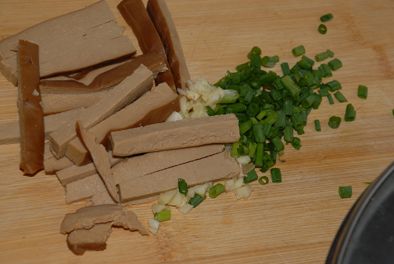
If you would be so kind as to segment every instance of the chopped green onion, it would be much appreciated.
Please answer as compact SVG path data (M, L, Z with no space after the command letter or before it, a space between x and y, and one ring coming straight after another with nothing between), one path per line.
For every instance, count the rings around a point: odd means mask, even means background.
M279 168L273 168L270 170L271 174L271 179L272 183L281 183L282 181L282 177L281 172Z
M246 176L243 177L243 182L246 184L250 183L257 180L258 178L257 174L255 170L252 170L248 172Z
M157 221L162 222L167 221L171 219L171 210L168 208L163 209L162 211L155 213L154 218Z
M294 137L292 143L291 141L291 145L292 145L294 149L299 150L301 147L301 141L298 137Z
M304 54L305 54L305 47L302 45L300 45L292 49L292 54L296 57L300 56Z
M197 207L200 203L204 201L205 197L202 196L196 193L188 202L189 204L193 206L193 208Z
M281 137L276 137L272 139L271 140L275 147L276 151L280 152L284 150L284 145L280 138Z
M261 176L258 180L259 184L264 185L268 184L269 182L269 178L266 176Z
M328 13L320 17L320 21L324 23L325 22L327 22L333 19L333 15L330 13Z
M307 70L311 70L314 64L314 61L308 57L304 55L301 60L297 63L300 67Z
M353 105L352 104L348 104L346 108L344 120L347 122L350 122L355 120L356 116L356 111Z
M327 97L328 101L330 105L334 104L334 100L331 94L330 93Z
M334 53L330 50L329 49L325 51L317 54L315 56L315 60L318 62L320 62L328 58L330 58L334 57Z
M245 122L239 124L239 129L241 134L244 134L252 128L252 124L253 125L251 120L249 120Z
M293 134L293 130L292 126L286 126L284 130L284 138L287 143L291 143L292 142L294 137Z
M261 49L258 47L256 46L252 48L248 55L248 58L251 59L251 57L256 56L254 55L260 56L261 54Z
M344 199L349 198L353 197L352 196L352 186L340 186L338 189L338 191L340 198Z
M394 117L394 109L392 109L392 114Z
M322 77L330 77L332 76L332 72L330 67L326 64L321 64L318 68L322 75Z
M320 120L314 120L314 122L315 130L319 132L321 131L321 127Z
M236 102L240 96L239 95L238 91L229 89L225 89L227 90L222 90L224 91L224 95L219 101L220 104L232 104Z
M322 85L320 88L319 92L321 96L328 96L329 94L329 87L325 85Z
M188 191L188 186L185 180L181 178L178 178L178 189L181 194L186 195L187 195Z
M318 27L318 32L321 34L326 34L328 29L327 30L327 26L323 24L320 24Z
M253 134L255 139L257 143L264 143L265 139L264 131L263 129L263 125L261 124L255 124L257 125L253 125Z
M331 69L331 70L335 71L339 69L343 66L342 62L338 59L336 59L338 58L334 59L328 62L328 64Z
M333 116L329 118L329 122L328 123L329 127L332 127L330 128L335 129L339 127L341 122L341 117L335 116Z
M340 82L336 80L333 80L331 81L326 84L329 88L329 90L333 92L334 91L338 90L342 88L342 86Z
M226 109L226 113L238 113L246 111L247 108L246 105L245 105L241 103L237 103L233 104L230 104Z
M367 99L368 93L368 87L364 85L359 85L358 88L358 97L362 99Z
M206 106L206 110L208 115L210 116L214 116L216 114L215 110L213 110L210 106Z
M264 150L263 143L258 143L257 145L255 161L255 166L257 167L261 167L263 166L263 162Z
M341 103L346 102L347 102L347 100L345 96L339 91L338 91L334 93L335 98Z
M290 76L287 75L283 77L282 78L281 80L286 89L290 92L293 97L294 98L298 98L299 95L301 90L300 88L293 80Z
M256 151L257 147L257 143L253 142L249 142L248 145L248 156L249 154L250 158L254 158L255 156Z
M214 185L209 189L208 193L210 198L215 198L217 197L224 192L225 192L225 186L223 184L219 183L218 183Z
M231 151L231 157L237 158L238 156L239 158L238 149L240 145L240 143L238 142L236 142L232 144Z
M283 75L289 75L290 73L290 68L288 63L286 62L282 63L281 62L281 66L280 64L282 71Z
M268 56L264 56L261 60L261 65L264 67L269 68L273 68L276 64L277 63L279 62L279 57L275 55L275 56L270 57Z

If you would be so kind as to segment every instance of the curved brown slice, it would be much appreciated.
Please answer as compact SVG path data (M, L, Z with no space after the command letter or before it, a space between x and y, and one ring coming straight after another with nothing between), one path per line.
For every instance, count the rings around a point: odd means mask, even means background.
M190 80L190 75L186 63L180 40L174 23L170 12L168 8L165 0L149 0L147 4L147 10L149 14L151 19L155 26L158 33L159 34L165 49L168 63L174 78L175 84L177 88L187 88L187 81Z
M76 125L76 130L81 140L85 146L88 150L92 158L98 173L103 181L110 195L114 200L114 201L119 202L119 196L117 188L112 174L110 161L108 157L108 153L103 145L97 143L95 136L90 133L77 122Z
M146 10L142 1L140 0L123 0L117 7L122 16L127 23L132 29L135 35L138 40L140 48L144 54L153 52L159 54L164 61L168 64L166 53L159 35ZM171 88L175 88L175 84L171 70L168 70L159 74L156 79L156 85L162 82L166 82Z
M44 152L44 143L45 137L43 113L40 103L39 84L40 73L39 68L39 49L38 45L22 40L19 41L18 64L19 69L18 72L18 106L19 116L20 138L20 168L26 176L27 175L32 176L44 168L43 162Z

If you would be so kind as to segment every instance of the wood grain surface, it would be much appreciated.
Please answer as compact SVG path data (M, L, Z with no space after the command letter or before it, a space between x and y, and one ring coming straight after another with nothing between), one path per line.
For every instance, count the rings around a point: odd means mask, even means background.
M54 176L40 174L33 178L23 177L18 168L19 148L17 144L0 146L0 263L233 263L323 263L335 233L347 211L366 187L366 183L376 178L394 159L394 118L391 112L394 106L394 3L390 0L359 0L307 1L285 0L280 1L246 0L168 0L184 49L189 68L193 78L203 77L213 82L240 63L246 61L246 54L252 46L259 45L265 55L279 55L282 60L294 62L290 49L303 43L311 56L328 48L333 50L345 65L334 77L342 82L344 95L356 106L357 118L354 123L344 123L336 130L328 128L327 121L332 114L343 115L346 104L329 105L325 99L321 108L311 114L309 123L302 138L302 149L298 151L287 148L282 162L278 163L283 175L283 184L253 185L253 193L249 200L237 202L232 194L225 194L214 200L208 200L186 216L174 211L173 220L163 223L157 236L142 237L138 234L116 229L109 239L107 249L102 252L89 252L79 257L72 254L66 246L65 237L59 233L59 226L64 214L81 207L83 203L65 206L63 189ZM0 40L38 22L85 6L95 0L0 0ZM0 123L17 119L16 98L17 90L0 75ZM328 35L318 34L319 16L330 11L336 18L328 23ZM337 190L339 185L352 185L354 194L351 199L340 200ZM134 206L136 212L144 223L151 217L150 205ZM365 101L356 96L359 83L369 86L369 98ZM316 117L322 121L322 133L314 132L312 121ZM109 1L115 13L117 1Z

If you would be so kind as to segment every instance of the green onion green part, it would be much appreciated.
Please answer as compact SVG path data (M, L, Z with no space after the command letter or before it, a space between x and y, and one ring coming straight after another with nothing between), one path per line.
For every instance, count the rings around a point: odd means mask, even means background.
M347 100L345 96L339 91L338 91L334 93L335 98L341 103L346 102L347 102Z
M275 56L270 57L268 56L264 56L261 60L261 65L264 67L269 68L273 68L276 64L277 63L279 62L279 57L275 55Z
M301 141L298 137L294 137L292 143L291 141L291 145L292 145L294 149L299 150L301 147Z
M288 63L286 62L280 64L283 75L289 75L290 73L290 68Z
M198 205L204 201L205 197L202 196L196 193L192 198L191 197L188 203L193 206L193 208L197 207Z
M209 189L208 193L210 198L215 198L217 197L224 192L225 192L225 186L223 184L219 183L218 183L214 185Z
M338 191L340 198L344 199L349 198L353 197L352 196L352 186L340 186L338 189Z
M186 196L188 192L188 186L185 180L181 178L178 178L178 189L180 193Z
M314 120L314 122L315 130L319 132L321 131L321 127L320 120Z
M328 30L326 25L322 24L321 23L318 27L318 32L321 34L326 34Z
M358 88L358 97L362 99L367 99L368 95L368 87L364 85L359 85Z
M168 208L163 209L162 211L155 213L154 218L156 220L160 222L169 221L171 218L171 210Z
M272 183L281 183L282 181L282 177L281 172L279 168L273 168L270 170L271 174L271 179Z
M339 127L341 122L341 117L336 116L332 116L331 118L330 116L328 123L329 127L332 127L330 128L335 129Z
M334 104L334 100L331 94L330 94L326 96L328 97L327 98L330 105Z
M347 122L351 122L355 120L356 116L356 111L353 105L352 104L348 104L346 108L344 120Z
M269 182L269 178L266 176L261 176L258 180L259 184L264 185L268 184Z
M328 66L332 69L331 70L335 71L341 68L342 68L343 64L342 63L339 59L336 58L328 62Z
M305 47L302 45L300 45L292 49L292 54L296 57L300 56L304 54L305 54Z
M250 183L257 180L258 178L257 174L255 170L252 170L248 172L246 176L243 177L243 182L246 184Z
M332 92L338 90L342 88L342 86L340 82L336 80L333 80L331 81L326 84L329 88L330 91Z
M322 23L327 22L333 19L333 17L332 13L328 13L320 17L320 20Z
M325 51L317 54L315 55L315 59L318 63L319 62L326 60L326 59L334 57L335 53L330 50L329 49Z

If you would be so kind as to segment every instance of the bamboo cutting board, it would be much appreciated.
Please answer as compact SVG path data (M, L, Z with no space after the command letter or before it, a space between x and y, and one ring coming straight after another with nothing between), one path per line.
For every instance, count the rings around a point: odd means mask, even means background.
M357 120L352 123L342 123L339 129L333 130L326 125L330 115L343 115L346 104L337 103L331 106L324 100L320 109L312 113L302 141L302 150L295 151L288 147L282 162L278 163L283 175L283 184L253 185L253 194L247 201L236 201L232 194L225 194L214 200L208 200L186 216L175 211L170 222L163 223L157 236L142 237L138 234L116 229L109 239L107 249L102 252L88 252L80 257L74 256L67 248L64 235L59 234L59 225L65 213L72 212L84 203L65 206L63 189L54 176L40 174L33 178L23 177L18 169L19 148L17 144L0 146L0 263L256 263L323 263L333 238L342 219L355 200L373 179L394 160L394 118L391 112L394 107L394 13L394 3L390 0L369 0L298 1L292 0L274 1L252 0L168 0L184 49L186 58L193 78L203 77L213 82L223 76L226 71L245 61L247 53L252 46L261 46L264 55L279 55L282 61L296 62L289 51L295 46L304 44L310 57L329 48L343 61L344 66L334 77L342 82L344 94L357 110ZM0 0L0 38L4 38L38 22L85 6L95 0ZM16 119L16 89L0 75L0 123ZM320 15L331 11L336 18L328 23L328 35L320 35L317 31ZM336 192L339 185L352 185L354 194L351 199L341 200ZM134 207L144 224L151 216L150 205L142 205ZM369 98L365 101L356 96L358 83L369 86ZM312 121L317 117L322 123L322 133L314 132ZM116 1L109 1L115 12Z

